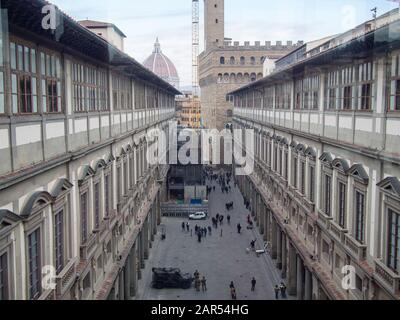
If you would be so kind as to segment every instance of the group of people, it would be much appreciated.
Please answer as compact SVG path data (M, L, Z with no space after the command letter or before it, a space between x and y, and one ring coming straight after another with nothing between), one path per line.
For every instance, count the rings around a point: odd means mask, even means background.
M203 292L207 291L207 281L204 275L200 280L200 274L197 269L194 273L194 282L196 291L198 291L198 293L201 289Z
M276 285L274 288L275 293L275 297L278 301L279 297L279 293L281 296L281 298L285 299L287 297L286 294L286 289L287 289L286 285L282 282L281 281L280 285Z

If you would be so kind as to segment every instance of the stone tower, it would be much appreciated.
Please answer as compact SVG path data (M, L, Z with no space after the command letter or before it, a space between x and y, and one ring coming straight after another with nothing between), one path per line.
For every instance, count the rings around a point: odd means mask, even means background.
M224 13L224 0L204 0L204 5L205 11L204 15L205 37L205 50L209 50L213 47L224 46L224 24L225 20Z

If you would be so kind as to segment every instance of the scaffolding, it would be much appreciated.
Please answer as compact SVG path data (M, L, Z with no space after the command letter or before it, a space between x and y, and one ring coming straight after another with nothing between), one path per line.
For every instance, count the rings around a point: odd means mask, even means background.
M199 51L199 24L200 20L199 15L199 0L192 0L192 84L193 96L196 97L199 95L198 69L199 65L198 61Z

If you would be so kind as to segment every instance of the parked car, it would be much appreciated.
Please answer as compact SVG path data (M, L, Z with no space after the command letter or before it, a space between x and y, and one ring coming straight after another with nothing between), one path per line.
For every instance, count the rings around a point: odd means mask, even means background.
M203 220L207 219L207 214L203 212L196 212L196 213L189 215L189 219L192 220Z
M193 277L187 273L182 273L180 269L176 268L153 268L152 287L156 289L170 288L174 288L189 289L193 281Z

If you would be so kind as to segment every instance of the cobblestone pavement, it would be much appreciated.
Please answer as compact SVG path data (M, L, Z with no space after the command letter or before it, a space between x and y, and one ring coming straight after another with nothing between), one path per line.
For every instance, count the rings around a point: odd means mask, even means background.
M193 233L193 237L188 233L182 231L181 227L182 221L188 221L178 218L163 218L163 223L166 227L167 236L165 241L161 241L160 231L150 251L150 256L146 263L146 267L143 271L143 276L139 283L139 291L136 299L143 300L227 300L231 299L229 285L232 280L235 284L238 300L270 300L275 299L273 287L281 282L280 276L268 254L257 257L254 252L248 253L246 249L250 246L252 240L257 239L256 249L260 249L263 245L263 240L257 229L251 230L246 229L248 212L245 208L243 198L239 190L232 186L232 192L228 194L222 193L220 187L216 184L216 191L210 195L210 215L214 216L218 213L225 215L223 226L212 230L212 235L208 236L199 243ZM151 288L152 272L152 267L178 267L184 272L193 274L196 269L207 279L207 292L197 292L193 287L189 290L175 289L165 289L159 290ZM230 226L226 221L227 212L225 208L225 203L234 201L234 210L230 211L231 219ZM190 227L194 228L196 224L202 227L213 225L210 220L198 222L190 221ZM252 276L256 278L257 283L255 291L251 292L251 284ZM238 234L236 226L239 222L242 226L242 233Z

